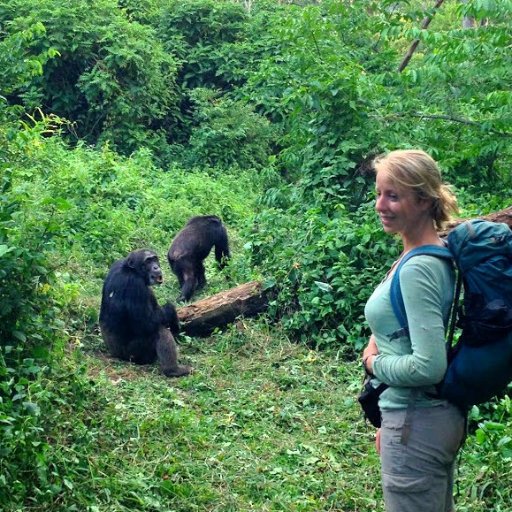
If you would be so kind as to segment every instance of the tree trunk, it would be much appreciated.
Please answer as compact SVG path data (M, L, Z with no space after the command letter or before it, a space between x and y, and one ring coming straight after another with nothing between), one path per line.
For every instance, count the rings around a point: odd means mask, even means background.
M464 29L474 28L476 24L475 20L473 17L465 16L463 18L462 25ZM468 4L468 0L460 0L460 3L464 4Z
M182 331L186 334L192 336L209 336L215 328L224 326L242 315L246 317L254 316L267 308L267 293L263 290L261 282L253 281L222 292L177 309Z
M479 218L495 222L499 222L506 223L512 230L512 206L500 211L483 216L477 218ZM444 230L438 232L440 236L446 236L449 232L453 228L469 219L456 219L456 220L449 222Z

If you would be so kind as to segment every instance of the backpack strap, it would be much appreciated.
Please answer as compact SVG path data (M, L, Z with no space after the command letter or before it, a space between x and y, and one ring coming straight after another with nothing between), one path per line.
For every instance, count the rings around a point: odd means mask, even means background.
M390 292L391 305L394 313L399 322L400 329L391 335L391 339L399 337L403 335L409 335L409 330L403 298L400 285L400 271L402 266L414 256L423 255L429 255L453 261L453 256L447 247L442 247L435 245L424 245L413 249L404 256L399 263L392 277Z

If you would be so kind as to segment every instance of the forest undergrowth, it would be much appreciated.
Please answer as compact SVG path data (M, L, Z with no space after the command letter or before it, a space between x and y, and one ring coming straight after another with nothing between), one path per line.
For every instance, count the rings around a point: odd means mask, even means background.
M194 366L193 375L179 379L165 379L155 366L137 366L115 360L106 354L99 339L91 337L75 362L86 370L86 377L93 386L94 394L88 398L89 405L78 411L66 429L57 421L55 443L60 446L59 459L73 461L74 453L78 468L67 468L67 488L49 508L33 507L25 510L156 511L207 511L215 512L276 511L330 511L383 512L378 459L374 446L374 429L364 421L356 399L362 376L359 361L350 362L342 351L317 351L289 341L282 332L263 320L241 320L208 338L181 337L181 360ZM489 510L485 496L505 491L506 484L490 480L493 471L476 461L476 437L470 437L460 459L458 511L484 512Z
M104 422L113 426L110 447L103 446L94 454L100 510L190 510L226 511L315 510L378 510L379 494L371 430L365 425L354 402L359 386L359 366L343 362L336 354L321 353L288 341L284 335L260 321L243 320L207 339L185 337L180 346L183 360L196 368L191 377L170 381L159 375L156 367L137 367L116 362L100 352L90 352L87 356L88 372L97 382L104 405ZM108 486L101 474L109 467Z

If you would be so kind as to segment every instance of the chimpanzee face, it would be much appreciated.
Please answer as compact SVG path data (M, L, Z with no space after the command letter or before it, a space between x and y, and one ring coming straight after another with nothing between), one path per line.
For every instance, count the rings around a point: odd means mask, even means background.
M161 284L163 281L163 275L160 266L158 257L153 251L141 249L143 250L132 251L126 259L125 266L142 278L147 286L151 286L157 284Z
M147 277L147 281L150 286L157 284L161 284L163 281L163 275L160 266L158 257L153 253L149 251L145 251L143 263L144 265L145 274Z

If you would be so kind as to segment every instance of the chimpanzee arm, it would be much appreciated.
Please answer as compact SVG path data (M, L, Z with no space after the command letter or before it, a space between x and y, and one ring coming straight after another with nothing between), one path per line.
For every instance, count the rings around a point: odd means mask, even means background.
M162 324L169 328L174 336L178 335L180 331L179 319L175 308L172 304L168 302L160 309L162 317Z
M224 226L220 226L217 233L217 237L215 245L215 257L221 269L226 265L227 261L230 257L229 244L228 239L227 232Z

